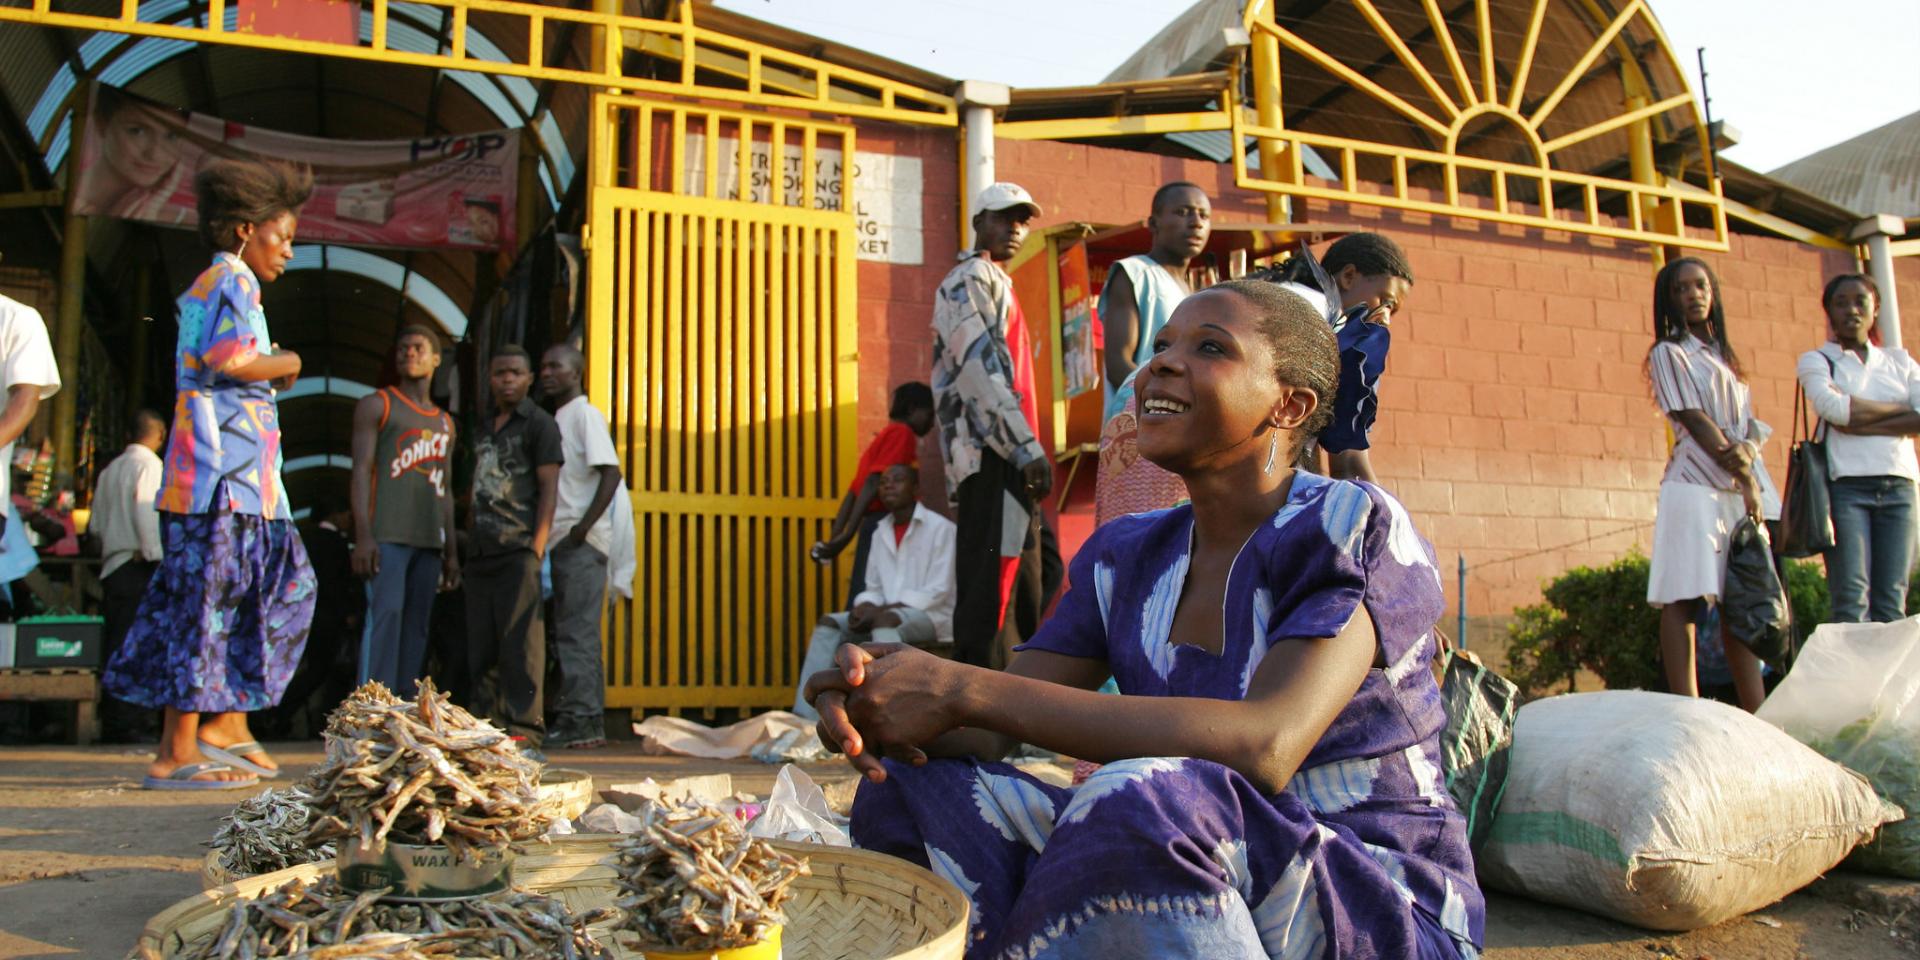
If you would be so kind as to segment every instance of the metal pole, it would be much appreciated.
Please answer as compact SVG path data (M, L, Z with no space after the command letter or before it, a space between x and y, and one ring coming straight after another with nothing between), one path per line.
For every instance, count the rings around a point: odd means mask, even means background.
M53 430L55 451L55 477L70 477L75 464L77 399L82 391L76 382L81 325L84 321L83 299L87 248L87 218L67 212L62 237L57 318L53 335L56 364L65 385L53 398Z
M1263 127L1270 129L1284 128L1278 38L1269 31L1254 29L1251 38L1253 69L1253 91L1257 121ZM1290 182L1292 177L1284 165L1281 145L1271 137L1256 137L1262 177L1271 181ZM1289 197L1276 193L1266 193L1268 222L1290 222ZM1258 15L1260 23L1274 24L1274 2L1263 3ZM1234 144L1233 149L1244 149L1242 144Z
M994 124L996 107L1006 107L1010 102L1010 89L1005 85L973 80L960 82L956 97L962 105L964 129L961 174L961 249L971 249L974 240L971 220L975 213L974 200L978 193L997 180Z
M1457 557L1457 574L1458 608L1456 634L1456 647L1463 650L1467 648L1467 566L1462 552Z
M1896 215L1881 214L1862 221L1850 232L1849 239L1854 242L1865 242L1869 255L1868 270L1880 292L1879 313L1877 327L1883 347L1898 349L1902 347L1900 316L1890 239L1905 234L1905 222Z

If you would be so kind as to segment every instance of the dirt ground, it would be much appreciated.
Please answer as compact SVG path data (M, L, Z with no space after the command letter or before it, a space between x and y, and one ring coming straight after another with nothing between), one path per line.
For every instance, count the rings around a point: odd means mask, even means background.
M149 917L200 890L198 867L218 818L246 794L242 791L209 794L144 792L138 788L138 774L148 752L137 747L0 747L0 958L47 957L115 958L124 955ZM1887 882L1838 873L1754 916L1683 935L1656 934L1587 915L1497 894L1490 898L1487 957L1493 960L1718 960L1911 960L1920 954L1920 884ZM777 768L755 763L645 757L629 742L605 750L566 753L555 762L590 771L601 784L721 772L733 774L737 789L766 794ZM295 772L320 759L317 742L275 747L284 765ZM848 779L843 765L821 764L808 769L822 783Z

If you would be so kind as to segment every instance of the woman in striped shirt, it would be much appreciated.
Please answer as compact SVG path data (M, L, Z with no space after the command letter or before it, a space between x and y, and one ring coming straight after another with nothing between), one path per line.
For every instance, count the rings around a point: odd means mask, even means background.
M1655 278L1654 305L1657 338L1647 356L1646 369L1657 406L1670 419L1675 440L1660 489L1647 601L1661 609L1661 651L1670 692L1698 697L1692 629L1701 603L1716 604L1725 575L1730 536L1741 517L1778 518L1779 502L1761 460L1761 448L1772 429L1755 417L1739 361L1729 344L1717 278L1705 263L1689 256L1669 263ZM1739 640L1723 630L1722 637L1742 708L1756 710L1764 697L1759 661Z

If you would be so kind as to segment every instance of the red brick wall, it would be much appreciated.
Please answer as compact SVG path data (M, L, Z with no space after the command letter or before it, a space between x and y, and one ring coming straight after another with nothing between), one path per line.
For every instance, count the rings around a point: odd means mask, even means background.
M1450 606L1458 602L1452 574L1456 553L1469 563L1468 606L1474 615L1501 614L1538 599L1540 583L1571 566L1606 561L1649 541L1668 435L1652 403L1640 365L1650 343L1651 259L1640 245L1373 208L1312 203L1295 206L1300 219L1365 224L1394 236L1408 250L1419 282L1394 326L1395 339L1372 456L1384 482L1411 508L1442 559ZM1778 431L1764 453L1776 482L1782 481L1795 356L1823 339L1818 293L1826 275L1853 268L1850 255L1772 238L1735 236L1731 252L1705 256L1721 274L1732 342L1746 364L1758 414ZM1210 189L1218 221L1264 220L1264 200L1233 187L1230 166L1078 145L1000 141L997 174L1027 187L1047 210L1043 221L1121 222L1145 216L1153 190L1168 180L1189 179ZM1911 316L1920 318L1920 262L1902 271Z
M860 124L857 133L857 150L922 158L923 264L916 266L863 261L858 264L859 356L859 446L863 447L884 426L892 390L903 382L928 380L931 357L931 296L939 281L952 266L958 249L957 154L954 132L946 130L909 129L890 125ZM938 472L923 472L923 499L932 507L944 504ZM938 463L937 429L922 444L922 463Z

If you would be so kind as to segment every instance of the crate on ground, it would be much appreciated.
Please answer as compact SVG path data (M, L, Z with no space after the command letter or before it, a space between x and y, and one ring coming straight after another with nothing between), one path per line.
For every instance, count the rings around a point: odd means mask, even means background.
M34 669L0 669L0 701L31 702L35 701L70 702L74 704L75 719L72 728L74 742L89 745L97 739L98 731L96 711L99 699L99 684L96 672L90 669L58 668L38 668Z

